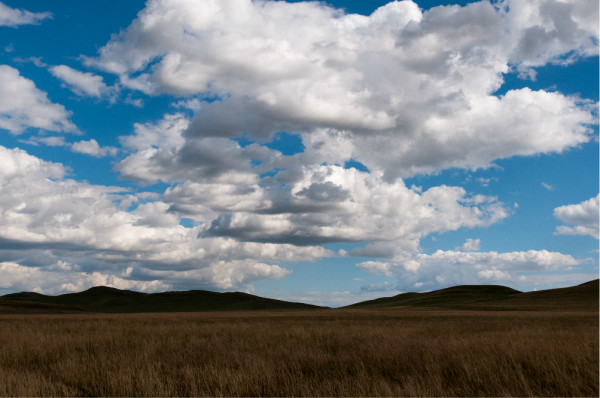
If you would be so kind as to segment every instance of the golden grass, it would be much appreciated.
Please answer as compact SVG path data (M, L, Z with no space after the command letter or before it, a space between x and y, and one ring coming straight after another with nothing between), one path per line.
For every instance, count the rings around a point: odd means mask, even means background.
M374 310L336 310L285 312L94 315L0 315L0 395L5 396L599 396L598 312L486 312L421 309Z

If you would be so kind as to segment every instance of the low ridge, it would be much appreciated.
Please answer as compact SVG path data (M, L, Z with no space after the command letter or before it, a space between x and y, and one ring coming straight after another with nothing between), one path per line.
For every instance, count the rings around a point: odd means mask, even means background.
M508 287L496 285L461 285L429 292L419 293L412 292L404 293L392 297L382 298L361 302L345 307L346 308L381 308L402 306L435 307L449 307L453 308L466 306L493 300L503 299L522 292Z
M0 297L0 313L76 313L87 312L112 313L177 312L225 311L279 310L321 309L326 308L313 305L266 298L239 292L230 292L220 293L202 290L176 291L157 293L144 293L101 286L97 286L82 292L51 296L30 292L13 293ZM400 307L432 307L458 309L489 310L569 310L598 311L599 297L599 280L594 280L576 286L529 292L522 292L508 287L496 285L461 285L424 293L411 292L357 303L341 308L354 309L378 309Z
M366 301L353 304L343 308L365 308L422 307L438 307L458 309L497 310L541 310L546 309L591 310L598 311L599 301L599 280L594 280L576 286L570 287L528 292L522 292L508 287L495 285L464 285L423 293L405 293L395 296Z
M273 310L282 309L289 310L326 308L313 305L270 299L239 292L232 292L220 293L201 290L155 293L150 294L126 290L121 290L104 286L97 286L82 292L50 296L26 292L5 295L0 297L0 312L38 312L42 313L51 312L85 312L118 313L169 312L229 311L252 310Z

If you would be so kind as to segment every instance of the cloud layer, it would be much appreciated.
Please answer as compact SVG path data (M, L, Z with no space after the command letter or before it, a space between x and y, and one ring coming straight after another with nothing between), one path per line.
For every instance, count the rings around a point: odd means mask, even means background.
M168 211L168 205L149 194L132 195L121 188L98 186L65 178L67 172L62 165L44 161L19 150L0 147L0 162L3 166L0 172L0 223L5 226L0 233L0 261L9 261L20 258L20 266L6 266L1 278L6 286L16 273L37 275L36 280L42 280L44 275L48 276L48 281L70 279L75 286L88 283L90 275L114 276L129 282L130 286L153 288L157 286L186 286L190 283L215 288L230 289L239 288L257 279L282 277L290 272L278 266L258 262L257 258L272 262L327 255L326 250L319 248L295 248L288 245L253 245L220 238L197 240L199 228L185 228L179 224L179 218ZM70 265L69 270L62 270L71 276L52 276L59 261ZM137 281L156 281L146 285ZM43 267L36 271L27 267ZM39 286L54 286L50 282Z
M301 132L305 141L325 129L346 143L345 160L356 159L372 170L382 170L387 180L451 167L484 168L498 158L556 152L588 142L591 131L587 125L595 122L590 105L559 93L524 89L510 91L501 97L492 94L502 86L504 74L512 69L525 70L550 62L568 62L576 57L597 54L598 26L589 2L560 3L556 1L509 1L493 5L487 2L434 8L423 13L412 1L392 2L378 9L371 16L347 15L321 4L239 0L194 2L150 1L136 20L124 31L100 50L99 58L88 58L87 63L119 75L122 85L147 93L206 96L220 100L203 104L186 133L191 151L196 142L210 137L238 137L245 134L268 140L278 130ZM319 162L339 161L331 150L321 152Z
M510 217L512 210L497 197L467 192L464 188L444 185L424 189L404 183L406 177L456 168L473 169L492 167L497 159L561 152L590 142L597 119L596 103L550 90L503 89L504 74L517 71L522 78L535 78L535 67L551 64L567 64L598 53L597 1L513 0L421 9L412 1L391 2L368 16L346 14L323 3L251 0L149 0L135 20L92 56L81 56L85 66L115 75L119 82L108 87L102 76L63 65L49 66L48 71L77 95L103 99L121 89L127 92L126 101L141 103L140 95L166 95L175 110L133 125L133 134L120 136L121 148L102 147L95 138L68 144L62 136L33 137L27 142L66 147L96 157L119 155L115 168L123 178L146 184L164 183L169 186L160 194L95 185L70 179L65 165L48 162L18 149L0 148L0 223L7 226L0 234L0 289L35 289L48 292L71 291L99 283L143 290L199 288L243 289L256 280L286 277L286 261L312 261L334 256L372 257L358 268L398 280L364 287L365 294L378 290L432 288L461 283L521 283L534 274L559 272L584 262L569 255L545 250L500 253L480 251L480 239L471 239L453 250L422 254L420 239L435 233L487 227ZM0 65L0 128L16 135L31 128L58 133L78 131L64 106L51 102L44 92L12 66ZM598 196L580 204L558 207L553 214L565 224L556 233L598 235ZM0 2L0 25L35 23L49 16L9 9ZM278 147L278 139L284 131L299 147L289 152ZM349 252L324 249L327 243L362 243Z

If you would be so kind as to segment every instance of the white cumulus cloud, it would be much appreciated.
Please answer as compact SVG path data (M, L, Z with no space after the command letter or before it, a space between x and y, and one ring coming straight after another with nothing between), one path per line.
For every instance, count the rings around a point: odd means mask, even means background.
M479 251L480 245L480 239L474 239L468 238L462 246L455 249L458 251L470 252L473 251Z
M82 72L65 65L57 65L49 68L50 72L57 78L64 82L72 91L79 95L90 96L98 98L107 93L108 87L104 82L102 77L89 72Z
M142 281L156 281L182 289L199 288L238 289L255 280L283 277L291 272L273 262L318 258L332 254L320 247L295 247L291 245L259 244L239 242L224 238L212 238L198 239L199 227L187 228L179 225L179 217L168 210L170 206L151 195L133 195L120 188L93 185L65 178L66 170L62 165L44 161L21 150L0 147L0 191L0 222L4 227L0 232L0 261L15 262L18 258L20 266L15 276L33 268L37 279L50 278L44 289L53 292L60 287L50 282L56 278L56 283L69 279L53 274L65 270L47 269L60 261L79 265L72 280L82 280L81 286L87 286L90 275L104 275L110 283L116 284L119 278L128 280L120 286L145 286ZM17 282L11 283L11 287L20 286Z
M120 76L122 85L148 93L166 92L182 96L200 94L221 99L201 104L186 134L186 149L193 152L197 137L239 137L243 132L267 139L278 131L300 131L305 141L327 129L347 140L345 159L356 159L372 170L383 170L386 180L453 167L476 168L489 166L494 160L519 155L558 152L590 141L593 105L557 92L535 91L526 88L510 91L499 97L492 94L503 84L503 74L515 68L528 69L564 58L597 55L597 21L588 15L597 8L584 1L569 2L513 0L491 4L486 1L460 6L436 7L423 12L413 1L390 2L369 16L347 14L316 2L296 3L238 0L196 2L152 0L128 28L100 49L98 58L87 58L87 63ZM331 153L323 152L313 162L333 162Z
M20 25L29 25L31 24L36 25L45 19L52 18L52 14L49 12L42 12L36 13L25 10L12 8L0 2L0 26L5 26L14 27Z
M567 205L558 207L554 209L554 216L564 223L570 225L561 225L556 228L556 234L563 235L588 235L598 239L599 237L599 203L600 195L596 196L578 204Z
M92 156L96 157L113 156L117 153L118 149L114 147L101 147L95 139L91 139L89 140L79 141L72 144L71 149L73 152L86 154Z
M78 132L77 128L69 119L71 114L62 105L53 103L48 98L46 93L38 89L33 81L22 76L17 69L7 65L0 65L0 128L8 131L13 134L19 134L28 128L37 128L57 132Z

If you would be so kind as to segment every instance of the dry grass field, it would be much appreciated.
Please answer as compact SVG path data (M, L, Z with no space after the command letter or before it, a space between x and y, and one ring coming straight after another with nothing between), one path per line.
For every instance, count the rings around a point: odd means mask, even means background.
M599 396L598 311L466 311L426 308L398 308L374 310L334 310L206 313L115 314L0 315L0 395L9 396Z

